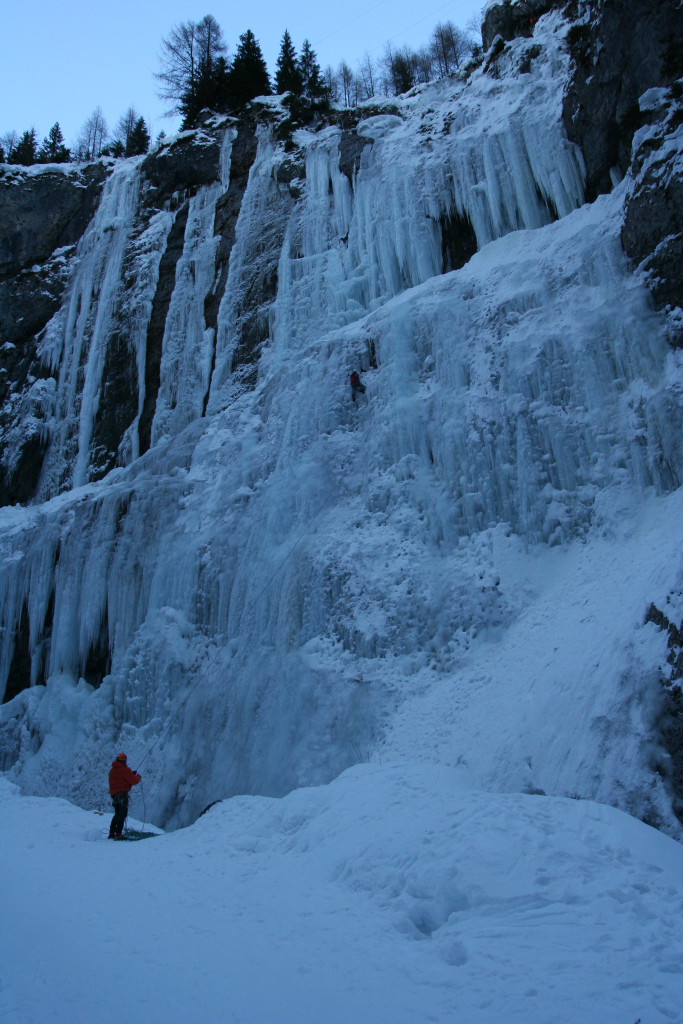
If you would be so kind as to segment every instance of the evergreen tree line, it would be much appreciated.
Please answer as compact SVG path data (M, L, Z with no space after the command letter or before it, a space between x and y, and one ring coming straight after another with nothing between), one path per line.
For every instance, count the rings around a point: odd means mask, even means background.
M473 38L477 27L471 23L466 32L449 21L436 26L427 45L415 50L405 46L397 50L387 44L383 57L374 61L367 53L354 70L343 60L336 70L328 66L323 74L310 42L306 39L298 55L288 30L283 35L272 84L259 43L250 29L241 36L234 57L229 59L222 31L213 15L207 15L198 23L188 21L174 28L161 45L160 70L155 76L160 84L159 97L170 102L169 114L180 114L183 129L196 127L202 110L236 114L259 95L285 94L292 119L304 123L333 103L351 106L377 95L400 95L418 84L453 74L479 49ZM102 156L126 157L147 153L151 137L145 120L131 106L111 134L99 106L84 124L72 149L67 148L58 121L39 146L35 129L0 136L0 163L21 164L83 162Z
M478 26L472 24L466 32L449 21L436 25L428 44L416 50L405 47L396 50L387 44L383 57L375 62L367 53L354 72L343 60L336 70L328 66L323 75L311 43L306 39L298 56L288 30L282 37L273 88L258 41L250 30L241 35L234 59L230 60L220 26L212 15L206 15L199 23L186 22L173 29L169 37L162 41L161 70L156 76L161 84L160 97L172 103L169 113L182 115L182 128L194 128L202 109L235 113L256 96L287 93L290 110L297 119L305 120L331 102L350 106L378 94L399 95L416 85L453 74L479 49L474 40Z
M40 146L35 129L31 128L20 136L15 132L9 132L0 138L0 163L31 165L41 163L63 163L73 161L86 162L103 155L118 157L127 157L147 153L150 143L150 134L145 120L133 108L129 108L118 123L113 133L109 132L103 113L99 106L85 122L72 149L66 148L60 124L56 122Z
M56 122L40 146L38 143L37 134L34 128L27 130L20 136L15 132L9 132L0 138L0 163L8 163L28 165L39 163L62 163L71 161L71 152L64 144L64 140L60 125Z
M174 28L168 38L161 42L161 69L156 76L160 84L160 97L170 102L169 114L181 114L183 129L196 126L200 113L206 109L221 113L238 113L254 97L273 94L273 87L259 43L251 30L242 33L233 59L227 58L227 47L220 27L213 15L207 15L198 23L186 22ZM304 42L301 54L297 55L289 33L285 31L278 59L274 85L276 93L290 93L290 99L298 103L299 115L310 112L326 103L326 92L317 58L308 40Z

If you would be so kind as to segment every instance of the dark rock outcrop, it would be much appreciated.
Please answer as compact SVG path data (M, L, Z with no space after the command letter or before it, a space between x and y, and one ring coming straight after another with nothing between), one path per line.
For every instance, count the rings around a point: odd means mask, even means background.
M218 313L225 290L230 266L230 259L235 239L236 228L242 205L243 198L257 150L257 138L254 124L242 122L237 127L231 150L230 178L227 190L217 203L215 218L215 233L219 238L216 256L216 271L213 285L204 302L204 315L207 328L216 331L218 319ZM205 402L205 411L208 400L208 393Z
M657 723L658 739L666 755L656 767L671 789L673 809L679 820L683 823L683 689L681 685L683 678L683 622L672 621L670 617L652 604L647 612L645 623L650 622L667 634L667 646L666 663L661 669L662 702ZM673 599L674 605L680 603L680 593L670 595L668 601Z
M474 229L468 217L455 209L447 214L442 214L440 225L441 229L442 249L442 267L444 273L461 268L472 258L477 251L477 241Z
M64 165L62 171L48 166L39 173L29 173L25 168L9 166L0 167L0 221L3 225L3 232L0 238L0 275L4 277L17 274L31 265L41 263L48 259L56 249L74 244L80 238L91 219L99 202L103 185L112 168L112 163L99 162L82 167Z
M586 196L589 201L612 189L616 180L625 174L630 163L633 135L642 123L638 102L640 96L650 88L670 85L673 79L672 49L677 50L683 37L683 7L673 0L608 0L590 4L588 17L583 16L578 4L572 0L567 6L567 13L582 17L568 32L567 39L574 64L574 72L564 99L564 119L568 137L582 148L587 170Z
M0 444L0 453L8 443L12 449L0 468L0 504L24 503L34 494L48 442L39 415L34 415L40 404L32 399L19 403L20 396L37 390L35 384L48 377L48 372L37 358L35 340L61 305L70 275L75 246L95 213L106 180L111 171L112 163L102 161L81 167L66 165L30 170L13 166L0 168L0 222L4 226L0 238L0 351L3 355L0 370L0 432L6 440ZM18 424L16 408L21 404L22 410Z
M104 183L111 170L111 164L99 162L81 168L65 165L59 171L48 166L39 173L29 173L22 167L0 167L0 223L4 226L0 237L0 345L22 347L41 330L60 305L69 275L68 259L96 210ZM12 364L22 360L21 352L9 357L9 350L5 347L3 365L9 376L5 380L12 379ZM5 397L0 394L0 405Z
M145 396L138 426L140 453L147 451L151 442L151 431L159 388L163 340L167 316L176 279L177 264L183 253L190 198L200 188L222 180L221 159L223 138L228 119L211 115L198 130L184 132L166 146L150 155L143 161L141 169L142 184L138 222L144 226L156 209L174 210L175 218L160 260L158 279L147 330L145 370ZM97 476L103 475L119 461L121 440L137 415L138 399L136 369L122 332L117 332L110 341L104 375L104 388L93 435L93 463Z
M484 50L488 51L495 39L500 36L505 42L520 37L532 36L534 27L539 17L554 7L560 6L560 0L518 0L514 3L509 0L501 0L496 4L491 6L486 10L482 27L482 38Z
M356 131L343 130L340 142L339 157L339 165L340 169L347 177L352 184L355 175L359 167L363 151L366 146L371 144L371 140L358 135Z
M114 165L110 160L81 167L0 169L0 221L5 229L0 240L0 344L3 357L0 372L0 504L26 503L35 496L49 440L44 418L54 380L37 353L40 334L61 305L72 274L77 244L96 211L104 184ZM157 210L176 211L161 265L148 333L146 380L148 391L140 425L142 451L147 447L159 382L159 370L165 321L175 281L176 264L182 253L189 198L201 187L222 180L221 154L226 119L211 117L197 131L183 133L170 144L149 155L142 163L140 193L135 225L124 260L124 271L134 265L137 239ZM121 460L121 443L138 413L137 367L127 340L125 308L114 312L91 442L91 479L99 479ZM125 280L120 302L125 306L127 285Z
M145 396L138 426L140 453L144 454L150 447L152 426L160 382L160 372L165 324L175 282L176 265L183 251L185 230L190 206L186 200L177 211L173 225L167 238L166 247L160 261L158 282L153 302L151 315L147 328L145 374Z
M633 157L634 186L627 203L622 235L622 243L627 254L645 272L648 285L658 308L670 309L670 340L676 347L683 347L683 208L683 176L679 168L678 151L673 138L683 123L683 97L680 89L658 91L645 97L643 103L646 108L648 99L652 108L647 113L652 120L649 126L637 135Z
M150 208L163 208L170 204L177 205L199 188L220 179L221 173L220 161L223 130L228 120L224 118L212 118L203 127L196 130L183 132L169 144L149 155L142 164L141 172L146 184L145 204Z

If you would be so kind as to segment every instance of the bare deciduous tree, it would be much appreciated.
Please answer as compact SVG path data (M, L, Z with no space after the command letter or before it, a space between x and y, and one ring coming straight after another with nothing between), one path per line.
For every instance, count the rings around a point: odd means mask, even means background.
M346 62L342 61L339 66L337 75L340 88L342 103L347 107L351 105L354 97L354 76L352 71Z
M213 15L207 15L198 23L188 21L174 27L168 37L162 41L160 56L161 70L154 75L160 83L159 96L173 104L169 113L184 113L184 104L198 92L202 78L211 77L215 63L227 50L220 27Z
M14 130L10 130L2 135L0 138L0 148L2 148L4 152L5 160L9 161L19 141L19 136L18 132Z
M387 44L383 61L387 81L393 94L398 95L407 91L416 83L416 55L406 46L398 50L394 50L391 45Z
M456 26L452 21L447 21L436 26L433 32L430 47L437 71L440 76L446 76L458 69L462 61L472 50L472 44L467 34Z
M355 77L359 83L362 99L368 99L376 95L378 80L377 69L369 54L366 52L363 58L358 65L358 73Z
M168 38L162 40L160 57L161 69L155 76L160 83L159 95L161 99L168 100L175 104L172 112L178 112L180 101L189 85L196 84L198 78L199 60L196 23L189 21L174 27Z
M323 83L326 91L329 98L330 102L339 102L340 96L339 83L337 75L332 67L328 65L323 74Z
M414 65L416 82L421 83L426 83L432 80L434 76L434 64L431 52L428 47L424 46L414 53Z
M83 162L95 159L100 156L106 144L108 133L107 125L101 109L99 105L86 121L82 127L75 147L74 154L77 160Z
M139 116L135 109L130 107L120 119L116 127L114 134L114 139L122 144L124 152L128 147Z

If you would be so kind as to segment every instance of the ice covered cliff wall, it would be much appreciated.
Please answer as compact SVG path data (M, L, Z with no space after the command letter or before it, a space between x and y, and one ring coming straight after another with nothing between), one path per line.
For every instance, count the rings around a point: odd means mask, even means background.
M406 741L401 711L447 688L446 708L480 691L472 684L480 651L513 635L534 589L520 590L519 553L575 546L636 519L646 495L673 493L682 483L680 375L666 326L619 244L628 184L584 207L584 158L563 127L563 98L572 73L565 19L550 10L527 29L535 34L493 47L480 68L333 124L283 138L278 102L263 106L256 124L214 120L151 157L110 167L100 204L74 252L67 252L63 301L24 358L29 372L11 385L4 410L6 482L10 494L26 443L39 437L32 502L1 515L0 674L8 687L0 721L3 765L37 793L63 788L64 764L78 763L67 784L75 800L98 802L104 752L123 743L134 761L146 756L147 800L156 821L186 822L213 798L241 791L273 793L324 779L384 744L396 755L429 756L429 729ZM492 730L469 755L488 784L598 795L673 824L663 784L654 782L643 742L658 710L651 650L634 670L632 653L611 649L602 678L601 706L624 686L644 705L635 722L632 700L614 700L616 725L564 750L561 767L542 750L570 729L564 702L517 728L514 742ZM463 724L494 702L515 734L515 715L493 679L439 741L443 760L468 756ZM644 604L674 588L677 570L663 546L661 572L622 609L624 630L642 623ZM579 722L597 720L589 675L575 683ZM356 365L366 371L367 402L350 403L346 376ZM597 778L597 764L620 747L607 780ZM529 681L513 680L518 707L527 707ZM23 185L16 171L3 186Z

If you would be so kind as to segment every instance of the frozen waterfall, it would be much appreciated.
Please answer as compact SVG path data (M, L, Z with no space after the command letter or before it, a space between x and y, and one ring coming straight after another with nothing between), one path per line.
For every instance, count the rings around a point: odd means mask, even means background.
M354 760L372 757L384 741L401 758L400 709L428 692L476 692L476 653L500 641L518 622L534 586L515 575L522 552L569 548L616 529L620 514L681 487L680 367L642 285L628 267L618 239L627 185L583 207L583 163L561 124L561 85L567 64L563 23L556 13L538 22L539 54L521 71L527 39L511 44L498 79L480 69L465 80L437 83L361 121L345 162L346 128L297 132L293 141L302 172L294 187L277 176L286 154L270 129L262 128L239 215L215 333L205 325L205 300L215 282L215 210L229 183L232 129L225 131L222 180L193 194L166 323L151 448L141 458L133 424L122 465L96 484L89 475L90 441L108 340L123 322L144 401L144 341L163 246L174 216L162 210L143 228L135 221L140 168L126 161L112 174L96 218L81 243L69 298L45 334L43 356L57 374L52 443L37 505L0 511L0 675L3 685L21 643L35 683L1 708L0 738L3 763L31 792L51 793L65 759L78 763L67 793L82 804L98 804L103 751L123 743L133 764L146 756L147 803L155 822L176 825L189 821L212 799L240 792L280 794L296 786L327 781ZM513 744L505 751L493 747L481 775L495 788L521 776L526 751ZM477 243L462 267L443 274L443 235L449 217ZM595 784L569 752L562 785L592 796ZM455 764L467 744L455 721L441 755ZM351 404L347 376L354 367L364 371L366 398ZM132 253L132 288L122 294L124 252ZM561 725L547 707L541 744ZM622 771L638 774L640 755L634 745ZM618 669L603 684L618 689Z

